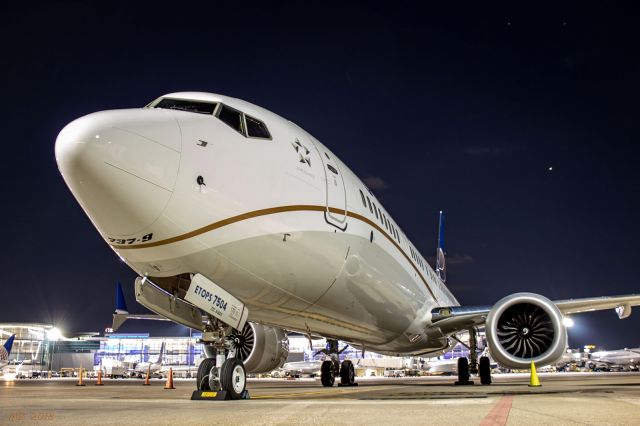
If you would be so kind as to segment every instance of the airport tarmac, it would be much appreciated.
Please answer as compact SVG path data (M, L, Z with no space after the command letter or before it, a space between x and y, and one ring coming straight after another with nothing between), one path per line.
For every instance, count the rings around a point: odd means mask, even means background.
M152 386L142 386L143 381L135 379L104 380L104 386L94 386L95 380L85 380L86 386L78 388L74 379L0 381L0 424L252 424L431 424L500 425L587 424L636 425L640 423L640 373L558 373L540 375L543 387L529 388L527 374L494 375L494 385L453 386L454 377L432 377L391 379L379 378L359 379L359 386L347 388L323 388L318 379L251 379L247 385L252 399L239 401L193 401L189 400L195 380L175 380L175 390L164 390L164 380L152 380Z

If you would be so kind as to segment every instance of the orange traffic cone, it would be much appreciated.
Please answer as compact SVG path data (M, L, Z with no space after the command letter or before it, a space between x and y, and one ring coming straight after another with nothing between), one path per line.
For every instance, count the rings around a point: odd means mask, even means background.
M174 385L173 384L173 377L172 368L169 369L169 373L164 389L175 389Z
M146 374L145 380L143 384L145 386L149 386L150 384L150 367L149 365Z
M94 385L99 386L103 386L102 379L102 370L98 370L97 381Z
M75 385L78 386L85 386L85 384L83 382L83 370L82 366L80 366L79 371L79 379L77 384Z

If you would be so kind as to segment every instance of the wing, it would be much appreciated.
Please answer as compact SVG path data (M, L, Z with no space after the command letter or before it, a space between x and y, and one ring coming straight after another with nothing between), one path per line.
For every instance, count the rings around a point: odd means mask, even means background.
M471 327L480 326L484 324L493 306L484 305L486 306L452 307L440 307L432 310L432 323L431 327L438 328L442 334L448 335L465 330ZM620 319L627 318L631 313L632 306L640 306L640 294L634 294L630 295L611 296L588 298L559 300L553 302L563 314L570 314L597 311L611 309L615 309Z
M587 312L610 309L615 309L620 319L628 317L631 313L631 307L640 305L640 295L634 294L635 295L610 296L591 298L562 300L554 302L563 314L569 314Z

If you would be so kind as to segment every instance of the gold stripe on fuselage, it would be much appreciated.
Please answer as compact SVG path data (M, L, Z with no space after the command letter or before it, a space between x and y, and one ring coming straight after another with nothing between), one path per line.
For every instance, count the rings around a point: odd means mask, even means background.
M333 207L320 206L316 205L289 205L256 210L227 218L181 235L162 240L147 243L128 245L112 245L113 248L124 250L148 248L170 244L188 239L223 227L228 225L249 219L262 216L286 212L301 211L328 211L332 213L345 214L348 216L366 223L376 229L392 243L412 266L425 285L432 297L437 302L435 295L418 267L405 252L399 244L381 227L370 219L366 217L356 213Z

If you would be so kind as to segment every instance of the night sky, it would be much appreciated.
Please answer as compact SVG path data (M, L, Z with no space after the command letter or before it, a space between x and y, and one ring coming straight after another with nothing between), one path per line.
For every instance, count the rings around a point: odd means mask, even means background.
M607 9L584 6L584 2L569 5L472 8L458 2L451 9L393 1L375 6L325 2L251 6L247 1L224 6L212 2L130 3L66 2L3 2L0 11L2 154L2 234L0 321L40 321L54 323L65 332L100 331L111 322L115 282L123 281L132 312L143 310L132 301L134 273L121 263L99 236L63 182L54 159L54 139L65 124L78 117L99 110L142 106L163 93L188 90L220 93L253 102L294 121L324 143L368 183L403 230L426 257L435 253L438 210L447 213L448 284L463 305L492 304L510 292L533 291L554 299L640 292L639 160L640 40L639 13L630 6ZM609 348L639 346L640 309L630 318L620 322L613 311L578 316L569 337L572 346L594 343ZM143 332L147 327L140 322L131 328Z

